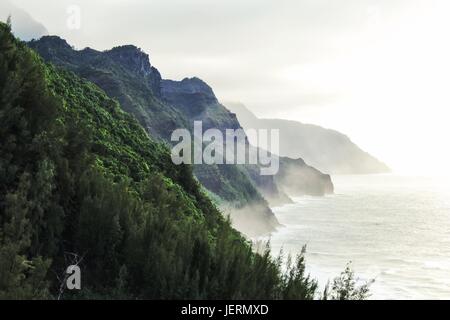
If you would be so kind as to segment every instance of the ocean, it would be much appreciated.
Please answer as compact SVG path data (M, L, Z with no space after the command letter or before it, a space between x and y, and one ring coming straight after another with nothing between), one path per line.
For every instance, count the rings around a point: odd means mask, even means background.
M371 286L371 299L450 299L450 179L391 175L360 175L356 176L334 176L335 194L323 197L304 197L294 198L295 203L272 209L283 226L270 236L272 251L276 255L282 247L284 253L294 255L300 252L303 245L307 245L306 263L308 272L319 281L322 289L328 281L339 275L350 261L357 277L362 281L376 279Z

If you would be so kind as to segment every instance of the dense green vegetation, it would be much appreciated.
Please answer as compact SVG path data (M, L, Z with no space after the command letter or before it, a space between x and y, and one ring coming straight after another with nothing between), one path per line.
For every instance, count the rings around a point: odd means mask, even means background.
M171 133L177 128L187 128L192 131L193 121L202 121L204 130L215 128L223 132L227 129L237 129L241 127L235 115L229 111L217 100L211 87L198 78L186 78L180 81L163 80L158 70L150 65L149 56L138 48L132 45L119 46L105 51L98 51L88 48L81 50L75 50L64 40L56 36L45 36L38 40L30 41L28 45L41 55L46 61L74 72L79 76L96 84L111 97L118 100L124 110L133 115L154 139L170 144ZM221 203L231 204L239 208L248 205L258 204L265 211L270 211L265 200L289 201L288 196L281 192L283 179L276 180L273 176L260 177L258 166L208 165L194 165L194 174L206 189L219 198ZM294 170L304 172L309 176L306 183L296 185L298 189L290 188L295 194L323 194L332 184L329 177L305 165L303 161L298 161ZM261 218L254 222L259 223L265 219L271 218L262 213Z
M364 300L371 296L369 291L370 285L374 283L374 279L367 281L359 285L354 273L351 268L351 263L348 263L344 271L339 276L334 279L332 283L328 283L324 291L322 298L325 300Z
M110 50L102 52L87 48L79 51L75 50L64 40L56 36L47 36L35 41L31 41L28 45L40 54L46 61L63 68L72 71L79 76L94 83L104 90L108 96L118 100L123 110L133 115L154 139L165 142L169 144L171 133L178 128L191 128L194 120L181 108L162 99L160 90L161 82L161 77L158 71L150 65L149 57L137 47L130 45L116 47ZM195 170L198 179L208 190L224 200L241 205L253 202L262 202L262 198L248 177L235 166L199 166ZM191 108L193 104L198 104L197 108L205 108L204 101L198 96L193 97L186 96L185 99Z
M134 118L121 110L120 106L96 86L69 73L43 63L37 55L11 35L9 26L1 24L0 32L0 182L0 298L275 298L311 299L316 293L316 282L305 275L303 256L287 273L281 272L280 261L273 261L268 251L261 255L253 252L250 245L235 231L201 190L189 167L172 165L168 149L153 141ZM82 291L63 291L60 281L67 265L79 262L82 272Z
M283 258L273 259L268 248L257 254L240 234L232 228L202 190L189 166L173 166L166 146L152 140L136 119L123 111L118 103L110 98L95 85L79 78L72 73L44 63L33 51L12 36L9 25L0 24L0 205L0 299L81 299L85 298L130 299L217 299L311 299L319 297L316 282L305 273L304 252L293 262L282 268ZM350 269L346 270L322 297L334 299L362 299L367 297L367 286L357 287ZM65 291L65 269L72 264L80 265L82 272L82 291Z
M219 104L211 88L199 79L186 79L180 82L162 79L157 69L150 65L149 56L138 48L132 45L119 46L105 51L98 51L88 48L81 50L75 50L64 40L56 36L45 36L38 40L31 41L26 44L38 53L44 60L64 69L68 70L100 87L110 97L117 100L124 111L133 115L155 141L171 144L171 134L175 128L189 128L192 132L194 120L202 120L206 129L213 127L222 129L239 127L239 123L224 107ZM204 165L193 165L193 174L202 185L221 207L241 208L250 205L260 214L251 222L261 234L272 231L277 224L276 219L254 182L263 179L252 179L244 166L224 165ZM207 91L178 93L184 89L183 85L196 87ZM264 179L272 187L267 189L276 190L271 176ZM171 84L174 90L169 93L164 84ZM250 232L240 227L240 231Z

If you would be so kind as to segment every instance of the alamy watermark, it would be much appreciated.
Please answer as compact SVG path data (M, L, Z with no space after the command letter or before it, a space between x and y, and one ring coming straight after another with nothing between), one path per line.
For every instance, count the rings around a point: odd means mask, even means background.
M72 290L77 289L75 290L80 290L81 288L81 270L79 266L77 265L70 265L66 270L67 277L66 282L67 289Z
M203 133L203 125L202 121L194 121L193 138L189 129L178 129L174 130L171 136L171 142L179 142L172 149L171 156L173 163L177 165L184 164L206 164L211 165L215 164L222 165L249 164L260 166L260 175L275 175L279 169L279 134L279 129L248 129L244 131L243 129L226 129L224 137L224 132L218 129L208 129ZM253 141L253 146L247 141Z

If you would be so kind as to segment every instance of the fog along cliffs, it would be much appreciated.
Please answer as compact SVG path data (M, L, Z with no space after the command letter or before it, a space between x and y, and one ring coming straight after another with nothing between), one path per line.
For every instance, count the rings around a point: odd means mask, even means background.
M192 130L194 121L203 121L203 129L216 128L222 131L241 128L237 117L219 102L211 88L199 78L186 78L181 81L163 80L160 73L151 63L148 55L133 45L120 46L103 52L91 49L75 50L64 40L55 36L46 36L27 44L47 61L55 65L68 70L94 83L102 89L111 97L118 100L123 109L134 116L153 138L171 145L170 136L176 128L187 128ZM209 194L220 206L224 212L231 215L233 225L239 230L251 236L273 231L279 224L268 206L289 202L289 195L322 195L334 192L330 176L310 166L297 156L292 158L280 157L280 172L274 176L260 176L258 165L194 165L194 174Z
M227 108L237 114L240 124L245 128L259 128L276 129L280 130L280 155L295 158L300 156L309 164L325 172L332 174L363 174L386 173L391 172L388 166L371 155L364 151L355 144L345 135L337 131L310 124L305 124L300 122L280 119L261 119L257 117L241 103L226 103Z

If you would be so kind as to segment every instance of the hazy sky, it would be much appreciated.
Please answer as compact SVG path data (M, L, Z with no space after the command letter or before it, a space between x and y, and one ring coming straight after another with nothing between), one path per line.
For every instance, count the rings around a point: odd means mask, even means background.
M260 117L279 117L317 124L339 130L347 134L362 147L401 172L450 171L450 155L447 139L450 135L450 78L450 1L444 0L215 0L87 0L83 1L15 0L15 4L24 9L45 26L50 33L60 35L80 49L88 46L98 49L106 49L116 45L132 43L140 47L150 54L151 63L160 70L164 78L179 79L188 76L197 76L209 83L221 101L241 101ZM81 10L81 28L73 30L67 27L67 8L76 4Z

